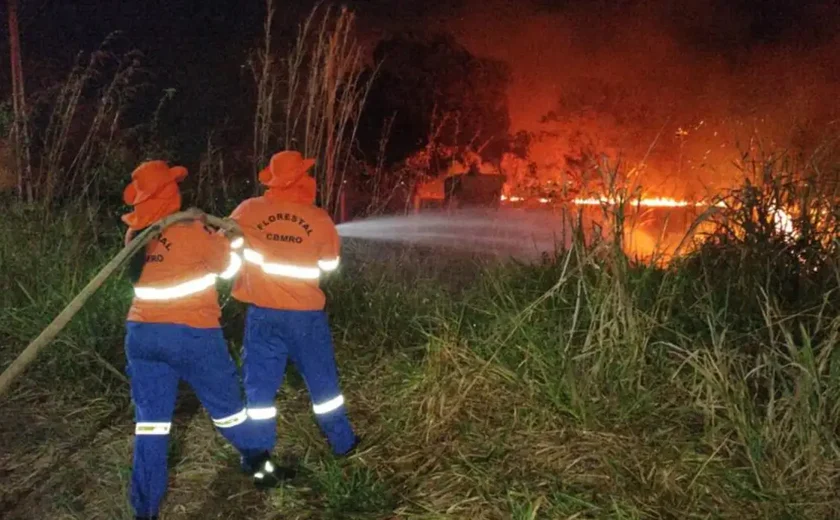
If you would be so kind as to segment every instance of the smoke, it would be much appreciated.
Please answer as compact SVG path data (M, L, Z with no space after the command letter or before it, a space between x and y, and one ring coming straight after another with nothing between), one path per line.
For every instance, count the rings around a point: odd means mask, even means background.
M508 93L513 132L526 129L540 138L532 147L532 156L546 177L561 176L566 156L574 156L587 143L633 164L647 158L643 182L660 194L690 194L708 187L718 189L732 183L737 174L732 164L740 152L754 147L812 149L838 129L840 85L840 4L830 2L783 0L596 1L466 0L456 6L423 15L429 31L450 31L474 54L500 59L512 66L513 80Z

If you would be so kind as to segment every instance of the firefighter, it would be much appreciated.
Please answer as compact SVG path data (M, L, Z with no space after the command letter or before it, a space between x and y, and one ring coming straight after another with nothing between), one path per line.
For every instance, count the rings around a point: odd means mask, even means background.
M193 221L169 226L132 260L128 274L134 286L134 298L128 314L125 344L132 399L136 418L134 455L130 497L138 518L155 518L167 486L167 454L169 435L179 381L183 379L192 387L222 435L236 447L252 469L253 481L259 485L276 485L282 478L267 451L256 448L241 393L236 367L228 351L219 323L220 312L215 285L217 278L231 278L239 268L241 260L225 236L210 231L201 222ZM188 173L184 167L170 167L163 161L151 161L140 164L132 174L132 181L124 191L124 201L134 209L121 218L128 226L126 243L138 232L160 219L180 210L181 200L178 184Z
M245 200L230 215L239 224L245 239L244 264L232 290L233 297L248 304L243 348L244 352L243 369L249 419L253 422L260 450L272 450L276 442L276 394L283 381L287 361L292 361L305 381L318 425L336 455L348 455L359 443L346 414L344 398L340 390L331 334L325 308L325 296L319 286L320 276L338 268L340 240L333 222L326 212L315 206L316 182L307 172L315 163L295 151L283 151L273 156L268 167L259 173L259 181L268 188L265 195Z

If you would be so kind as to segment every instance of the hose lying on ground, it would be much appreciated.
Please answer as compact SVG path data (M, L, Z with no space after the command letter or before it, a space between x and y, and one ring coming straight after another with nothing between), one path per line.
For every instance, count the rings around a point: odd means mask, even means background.
M47 346L78 312L91 295L123 264L157 235L169 226L180 222L192 220L202 220L214 227L228 231L239 232L238 227L232 220L224 219L206 214L197 208L192 208L185 211L173 214L154 223L137 236L110 261L97 274L55 318L19 355L0 375L0 398L8 391L14 381L36 358L42 349Z

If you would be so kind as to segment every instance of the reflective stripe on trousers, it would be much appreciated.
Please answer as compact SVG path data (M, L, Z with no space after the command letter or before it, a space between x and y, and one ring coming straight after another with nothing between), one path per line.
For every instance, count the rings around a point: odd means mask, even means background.
M313 410L316 415L326 415L331 413L340 408L344 405L344 399L343 395L339 395L336 397L318 404L313 404Z
M219 419L212 419L214 425L220 428L230 428L239 425L243 423L247 420L247 413L246 409L242 409L241 411L229 416Z
M344 407L345 400L340 389L331 336L326 315L323 311L283 311L252 306L248 310L243 344L244 348L243 370L249 418L254 419L253 424L260 447L270 451L276 443L276 424L272 421L256 419L255 415L263 417L262 413L273 418L275 411L265 405L272 405L284 378L287 361L291 361L306 382L316 419L322 431L326 436L335 454L342 454L355 443L355 436Z
M135 435L169 435L171 427L171 422L137 422L135 426Z
M342 394L323 402L313 405L313 410L316 415L327 415L341 408L346 403ZM251 407L247 409L247 417L253 420L267 420L276 418L277 414L277 407Z
M131 485L131 503L138 516L152 516L158 513L160 503L165 493L168 480L167 455L171 421L176 401L179 381L186 381L192 388L208 412L219 432L244 456L249 457L259 453L255 446L253 433L246 423L247 419L235 364L228 351L221 328L204 329L172 324L128 322L127 326L126 345L127 369L136 416Z
M273 407L267 407L247 408L247 416L253 420L267 420L276 418L277 414L277 408L272 406Z

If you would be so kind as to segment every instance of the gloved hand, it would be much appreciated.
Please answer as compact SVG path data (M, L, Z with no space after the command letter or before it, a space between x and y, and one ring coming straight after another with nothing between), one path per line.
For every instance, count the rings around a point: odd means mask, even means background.
M236 221L228 217L223 219L224 225L221 229L225 236L231 241L244 236Z
M231 231L236 231L238 232L240 228L239 227L238 223L233 219L229 217L224 217L222 220L225 225L225 229Z

